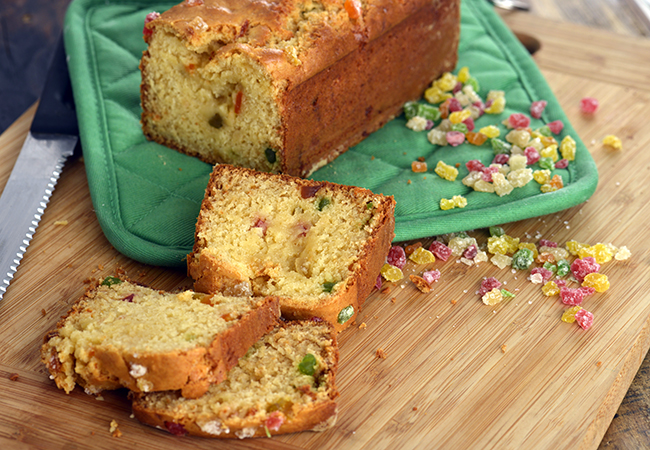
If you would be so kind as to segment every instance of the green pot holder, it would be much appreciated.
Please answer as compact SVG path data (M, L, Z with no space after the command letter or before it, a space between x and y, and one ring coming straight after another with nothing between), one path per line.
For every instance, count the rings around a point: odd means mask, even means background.
M78 116L84 158L92 201L102 230L115 249L131 258L152 265L184 267L186 256L193 247L195 224L212 167L196 159L146 140L141 132L139 94L140 75L138 64L145 45L142 36L144 16L151 11L163 11L178 3L142 0L74 0L66 16L64 35ZM554 169L564 179L564 188L543 194L535 180L503 197L490 193L476 192L459 181L468 173L464 162L477 158L488 166L495 154L489 144L438 147L428 142L425 131L416 132L406 128L404 116L398 117L338 158L312 175L314 179L364 187L396 198L396 242L495 225L560 211L583 202L595 192L598 177L595 162L573 129L533 60L485 0L463 0L458 68L466 66L481 85L480 95L484 100L489 90L505 90L507 103L503 114L482 116L476 122L477 129L490 124L498 125L503 137L507 131L501 122L513 112L529 113L530 102L543 99L549 102L540 120L532 119L532 129L555 120L562 120L565 126L558 140L569 134L577 141L576 159L565 169ZM460 164L458 177L454 182L441 179L433 170L440 159L450 165ZM440 209L440 199L462 194L467 200L467 207L447 210ZM419 158L423 158L429 164L427 173L413 173L410 164Z

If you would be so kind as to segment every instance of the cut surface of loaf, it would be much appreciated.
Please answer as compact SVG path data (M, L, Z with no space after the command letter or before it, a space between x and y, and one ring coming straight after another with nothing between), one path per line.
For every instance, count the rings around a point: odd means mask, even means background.
M177 392L159 392L133 395L133 411L136 418L146 424L164 429L176 435L189 434L217 438L241 438L266 436L307 430L322 431L335 423L337 411L335 379L338 363L338 348L334 331L330 325L324 322L303 321L282 323L253 346L249 351L229 373L225 381L217 385L212 385L204 395L195 399L184 398Z
M348 326L373 288L394 237L394 199L365 189L260 172L228 165L216 165L213 171L197 222L193 252L188 257L188 273L195 280L194 289L200 292L222 292L229 295L279 296L283 316L293 319L321 318L334 324L338 331Z
M258 339L276 325L279 317L278 298L227 297L219 295L209 295L186 291L175 294L156 290L109 276L99 285L90 289L46 337L41 350L41 356L57 386L69 393L78 382L89 393L95 394L103 390L123 387L142 392L177 389L189 397L201 396L211 383L217 383L226 379L226 374Z
M362 140L397 115L406 101L419 99L428 84L444 72L453 70L456 64L460 25L460 0L319 0L187 0L146 24L144 37L148 44L140 65L142 75L141 94L143 132L148 138L211 163L226 163L297 176L306 176Z

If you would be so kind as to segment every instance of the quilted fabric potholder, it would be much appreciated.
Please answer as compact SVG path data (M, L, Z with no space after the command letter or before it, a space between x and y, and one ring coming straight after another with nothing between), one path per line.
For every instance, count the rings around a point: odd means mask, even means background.
M195 224L211 169L210 165L145 139L140 128L139 86L140 82L139 61L145 46L142 36L143 18L151 11L164 11L177 3L151 0L75 0L68 10L64 33L91 196L100 225L111 244L120 252L138 261L154 265L183 267L193 244ZM488 165L495 154L488 144L478 147L466 143L457 147L432 145L427 139L426 131L416 132L406 128L406 118L400 116L334 161L313 174L312 178L368 188L376 192L394 196L396 201L396 242L488 226L556 212L583 202L594 193L598 178L595 163L571 126L549 87L531 57L484 0L463 0L461 8L461 36L458 68L466 66L481 85L479 93L484 99L489 90L504 90L508 104L503 114L482 116L476 122L477 128L492 124L498 125L504 135L507 130L500 123L513 112L528 113L531 102L544 98L548 103L541 120L533 119L530 127L535 128L554 120L563 120L565 127L558 139L570 134L577 142L576 159L566 168L552 171L562 176L565 188L544 194L534 181L502 197L492 193L476 192L459 181L468 173L464 163L476 158ZM444 180L432 171L440 160L452 166L459 165L457 181ZM467 200L467 207L448 210L440 210L440 199L462 194ZM430 169L425 173L413 173L411 163L419 158L424 159Z

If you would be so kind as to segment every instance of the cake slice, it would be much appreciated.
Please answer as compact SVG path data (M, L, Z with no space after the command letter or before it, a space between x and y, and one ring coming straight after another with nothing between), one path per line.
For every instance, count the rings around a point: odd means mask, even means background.
M335 378L338 362L338 349L334 329L328 324L323 322L304 321L282 323L252 347L249 351L229 373L225 381L217 385L212 385L202 397L193 399L184 398L178 391L132 394L134 415L140 422L166 430L175 435L189 434L215 438L242 438L268 436L307 430L322 431L334 425L337 412Z
M224 381L227 373L258 339L274 327L279 319L279 304L277 298L228 297L219 295L209 295L186 291L177 294L159 291L109 276L100 284L90 289L46 337L41 350L41 357L58 387L70 393L78 382L89 393L96 394L103 390L124 387L136 392L145 392L163 390L177 390L187 397L201 396L210 384Z
M453 70L456 64L460 29L460 0L388 0L288 1L187 0L160 14L149 14L143 35L148 45L141 59L141 119L143 132L149 139L212 163L225 163L304 177L333 159L398 115L405 101L419 99L429 84L443 73Z
M213 170L197 222L193 252L188 257L188 273L195 280L194 289L200 292L221 292L228 295L279 296L283 316L290 319L320 318L332 323L339 332L351 323L374 286L394 237L394 199L365 189L260 172L228 165L217 165Z

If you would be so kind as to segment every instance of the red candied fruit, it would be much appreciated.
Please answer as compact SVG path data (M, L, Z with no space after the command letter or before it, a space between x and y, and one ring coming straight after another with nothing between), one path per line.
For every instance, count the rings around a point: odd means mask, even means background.
M452 91L455 94L462 90L463 86L463 83L459 81L460 82L457 82Z
M580 107L582 112L588 114L592 114L596 112L599 106L599 104L598 100L592 97L584 97L580 102Z
M555 164L555 168L560 169L564 169L568 167L569 161L566 159L565 158L558 160Z
M143 36L148 37L152 35L153 31L146 27L147 24L160 17L160 13L154 11L147 14L144 21Z
M533 147L527 147L524 151L524 153L527 159L527 165L531 165L539 161L540 157L541 157L538 151Z
M468 118L462 121L462 123L466 125L468 131L470 132L474 130L475 129L475 125L474 120L472 117L468 117Z
M497 280L497 279L493 277L489 277L482 280L480 289L479 290L479 296L483 297L482 296L489 292L493 289L501 287L502 283Z
M187 430L182 425L174 422L166 421L164 423L165 428L173 435L178 436L183 436L187 434Z
M400 269L404 268L406 264L406 259L407 261L405 250L400 246L392 246L388 254L387 259L387 263L391 265Z
M546 247L557 248L558 245L557 242L552 241L545 239L540 239L539 244L540 247Z
M429 248L429 249L435 256L443 261L447 261L447 260L452 253L452 250L448 246L443 243L439 241L434 241Z
M509 159L509 155L507 154L496 154L492 162L494 164L499 164L504 165L508 163Z
M382 284L382 278L381 274L377 276L377 278L376 282L375 287L377 290L381 290Z
M530 123L530 119L525 115L521 113L514 113L509 116L508 121L509 126L513 128L525 128L529 127Z
M585 257L583 258L574 260L570 267L572 273L575 278L581 283L588 274L597 272L600 270L600 266L593 257Z
M567 282L565 281L567 280L559 279L555 279L554 281L558 287L566 287Z
M478 109L478 111L479 117L483 115L485 110L486 106L482 101L477 101L476 103L475 101L472 105Z
M543 112L547 104L547 101L543 100L539 100L539 101L532 102L530 109L530 113L533 118L540 119Z
M596 292L595 288L588 286L582 286L578 288L578 289L582 291L585 297L592 295Z
M278 431L285 420L283 415L278 411L273 411L269 416L264 422L267 429L274 431Z
M561 120L557 120L547 124L548 127L552 133L557 135L558 134L563 130L564 125L562 121Z
M492 182L492 176L493 174L498 172L498 168L496 167L490 166L492 167L486 167L482 172L482 179L487 182Z
M473 171L482 171L485 167L483 163L479 160L469 160L471 161L467 161L465 165L470 172Z
M593 324L594 317L592 313L583 309L576 312L575 317L576 321L580 327L586 330L590 328Z
M459 100L454 97L453 97L449 99L449 112L454 112L461 111L463 108Z
M543 267L536 267L531 270L531 275L538 274L538 273L541 275L544 282L548 281L552 277L553 273L552 271Z
M567 305L574 306L580 305L584 299L585 295L585 292L577 288L560 287L560 297L563 303Z
M478 249L476 245L472 244L464 251L463 256L464 257L468 259L474 259L478 252Z

